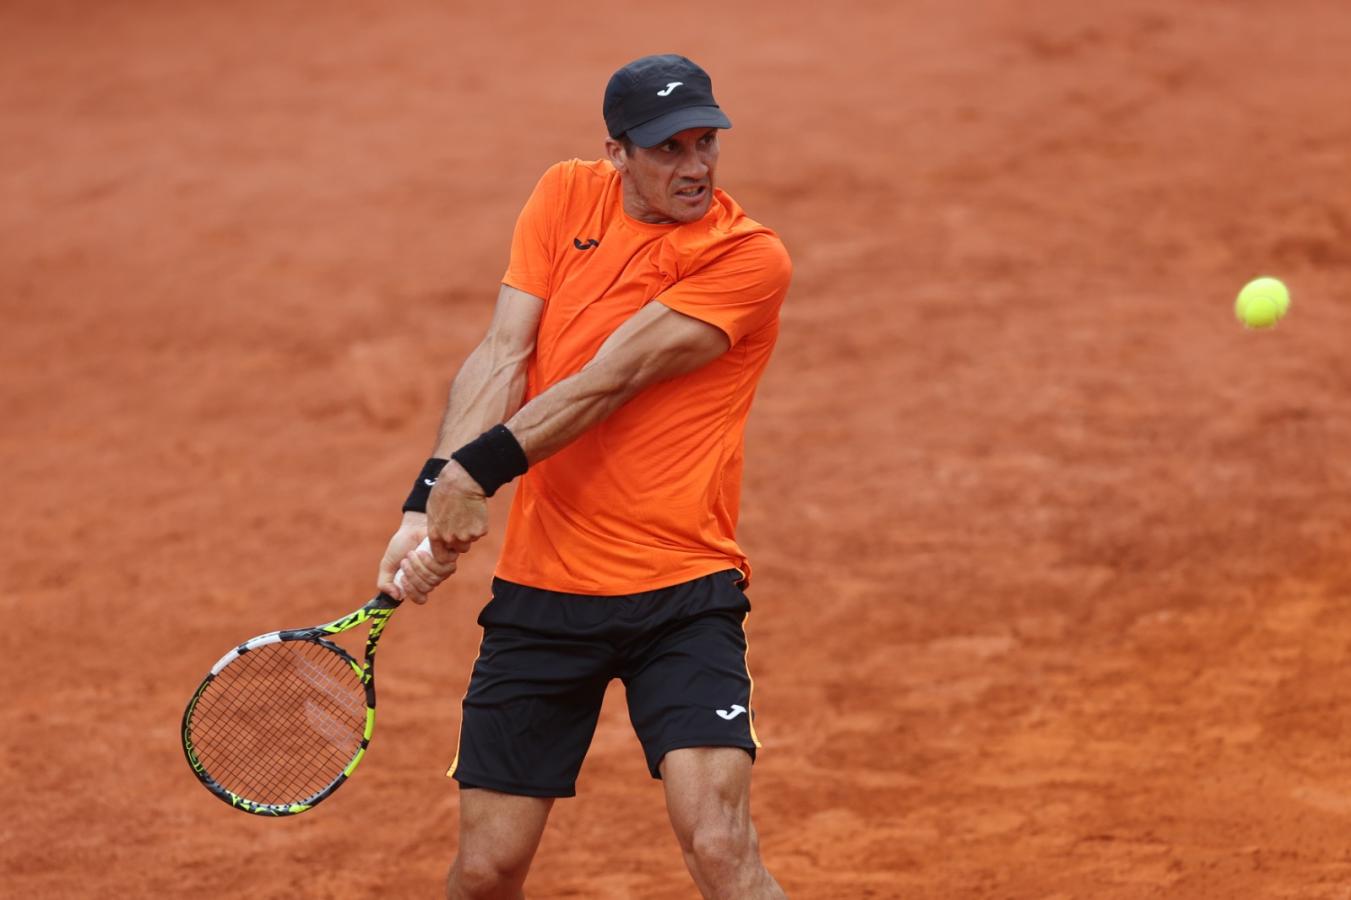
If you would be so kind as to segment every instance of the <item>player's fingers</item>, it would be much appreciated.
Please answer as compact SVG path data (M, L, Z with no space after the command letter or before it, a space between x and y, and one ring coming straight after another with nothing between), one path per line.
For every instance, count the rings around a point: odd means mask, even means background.
M429 536L431 542L434 547L438 545L445 550L458 555L468 552L475 538L453 531L447 531L440 534Z
M411 563L407 558L400 564L400 570L403 576L402 581L402 600L410 600L419 605L426 603L431 590L435 587L435 583L429 583L422 574Z
M417 518L417 514L406 513L404 522L391 538L381 559L377 572L376 586L378 590L400 600L406 599L404 586L396 576L400 573L402 562L425 536L425 529L419 521L409 521Z
M395 580L395 573L399 571L400 559L391 557L388 551L382 559L378 570L376 586L377 591L385 593L397 599L404 599L402 590Z
M458 552L444 545L438 547L436 541L432 540L429 549L420 549L409 556L415 568L419 568L425 575L438 581L442 580L455 572L457 568Z
M459 555L452 552L444 553L444 561L437 559L433 552L426 550L414 550L401 562L400 569L403 574L406 587L410 589L410 594L416 603L425 603L431 591L457 570L456 560Z
M436 564L442 567L449 566L452 572L461 551L441 540L432 537L430 541L431 554Z
M446 564L433 563L429 565L417 562L411 564L411 569L419 575L419 584L425 586L429 589L433 588L451 576L457 569L457 564L453 561Z

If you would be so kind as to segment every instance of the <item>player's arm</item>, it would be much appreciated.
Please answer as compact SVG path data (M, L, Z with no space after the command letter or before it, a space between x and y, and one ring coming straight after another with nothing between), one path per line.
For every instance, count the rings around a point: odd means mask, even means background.
M500 289L492 320L483 339L468 355L453 380L432 457L447 458L451 451L519 411L525 390L527 361L534 349L544 300L504 284ZM433 571L443 579L455 570L455 554L441 547L434 560L422 560L424 580L417 577L417 571L405 572L413 591L394 591L393 579L401 562L427 533L426 513L405 511L401 525L390 541L379 568L377 589L423 602Z
M490 427L506 420L519 410L526 386L526 364L535 347L544 300L504 284L500 290L492 321L484 338L465 360L451 385L447 405L432 456L443 458Z
M591 427L598 424L646 387L699 369L729 350L728 337L718 328L654 301L648 304L613 333L581 371L539 395L506 422L532 465L558 452Z
M616 329L582 370L539 394L504 423L529 464L535 464L558 452L587 430L601 422L646 387L697 370L725 353L731 345L727 335L719 328L653 301ZM462 553L488 530L484 488L454 458L442 472L429 501L429 536Z

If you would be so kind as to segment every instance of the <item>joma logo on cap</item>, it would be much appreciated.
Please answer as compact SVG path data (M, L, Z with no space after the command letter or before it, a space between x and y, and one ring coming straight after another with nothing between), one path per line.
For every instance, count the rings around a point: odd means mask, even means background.
M684 82L669 82L664 90L657 91L657 96L665 97L670 95L676 87L681 86Z

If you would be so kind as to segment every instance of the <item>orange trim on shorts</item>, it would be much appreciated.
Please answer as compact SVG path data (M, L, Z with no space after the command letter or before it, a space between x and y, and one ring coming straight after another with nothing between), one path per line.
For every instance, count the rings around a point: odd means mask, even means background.
M463 730L464 708L464 700L467 696L474 668L481 654L482 642L480 642L480 649L470 667L470 675L466 682L466 686L462 695L461 708L461 719L457 731L455 756L444 776L452 779L458 766L460 755L460 748Z
M748 708L747 717L751 738L757 750L763 748L755 730L753 713L754 707L753 700L754 680L750 672L748 660L749 652L749 640L745 627L750 615L747 612L743 618L742 628L747 650L744 657L744 664L750 687L748 695Z

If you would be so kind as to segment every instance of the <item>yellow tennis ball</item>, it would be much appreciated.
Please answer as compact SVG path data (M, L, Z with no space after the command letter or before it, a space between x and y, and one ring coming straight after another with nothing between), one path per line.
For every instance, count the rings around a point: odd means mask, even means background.
M1288 311L1290 300L1288 289L1280 280L1270 277L1261 277L1251 281L1242 288L1235 301L1235 313L1238 319L1249 328L1267 328L1276 324Z

